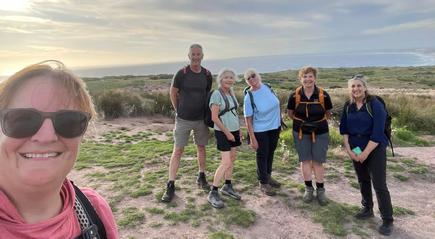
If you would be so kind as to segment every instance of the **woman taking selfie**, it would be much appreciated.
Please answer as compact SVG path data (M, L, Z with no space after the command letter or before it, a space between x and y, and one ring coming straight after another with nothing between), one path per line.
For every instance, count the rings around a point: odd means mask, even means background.
M111 209L105 200L97 193L90 189L78 189L65 177L72 169L77 158L80 144L90 119L95 116L95 111L89 94L86 89L83 81L68 71L60 61L47 61L26 67L0 83L0 118L1 122L0 145L0 238L119 238L117 228Z

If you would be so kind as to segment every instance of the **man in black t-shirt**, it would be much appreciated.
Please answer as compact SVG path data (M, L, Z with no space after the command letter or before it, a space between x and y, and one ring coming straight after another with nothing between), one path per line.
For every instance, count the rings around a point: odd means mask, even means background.
M205 108L208 93L210 92L212 84L212 76L210 72L201 66L201 62L203 58L203 53L201 45L197 44L190 45L188 56L191 64L179 70L174 76L170 89L170 97L173 108L176 113L174 135L174 146L169 166L169 178L166 190L163 195L161 200L164 202L170 202L174 196L175 190L175 180L181 157L183 153L184 149L188 142L191 131L193 131L193 136L194 142L197 146L197 152L199 169L199 173L197 179L197 184L206 190L210 190L206 179L205 172L205 162L206 154L205 147L208 142L209 131L204 122Z

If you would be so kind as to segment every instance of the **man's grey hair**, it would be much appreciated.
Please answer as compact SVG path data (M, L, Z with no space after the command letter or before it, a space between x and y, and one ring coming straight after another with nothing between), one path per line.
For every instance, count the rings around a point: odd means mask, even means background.
M190 45L189 49L189 53L193 48L200 48L202 50L203 49L201 45L197 43L193 43L195 44Z

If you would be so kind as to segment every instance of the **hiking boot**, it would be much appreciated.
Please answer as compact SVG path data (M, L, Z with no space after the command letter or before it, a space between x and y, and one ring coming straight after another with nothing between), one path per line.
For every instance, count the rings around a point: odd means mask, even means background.
M241 200L241 196L237 193L234 190L232 184L224 184L222 188L221 187L220 191L222 194L230 197L237 200Z
M383 221L383 224L378 228L378 232L383 235L387 236L391 235L391 234L393 230L393 222L391 222Z
M373 211L373 209L365 206L363 207L362 207L358 213L353 216L357 219L366 219L370 218L374 216Z
M313 194L314 192L314 188L312 187L305 187L305 191L303 197L303 202L308 203L312 202L313 198L314 198Z
M323 188L317 188L316 192L317 192L316 194L319 205L324 206L328 204L327 199L325 193L325 189Z
M198 175L197 179L196 181L198 186L202 188L203 190L208 191L210 190L210 185L209 185L205 176L204 174L204 176Z
M168 185L163 195L162 196L161 201L164 202L168 203L172 201L173 198L175 193L175 187L173 184L172 186Z
M262 191L265 195L270 196L275 196L276 194L275 190L268 184L261 184L260 182L260 187L261 193Z
M209 193L209 194L207 199L209 203L210 203L212 207L217 208L219 209L224 207L224 204L220 197L219 192L216 190L211 190Z
M270 176L268 180L269 185L274 188L279 188L281 187L281 183L280 183Z

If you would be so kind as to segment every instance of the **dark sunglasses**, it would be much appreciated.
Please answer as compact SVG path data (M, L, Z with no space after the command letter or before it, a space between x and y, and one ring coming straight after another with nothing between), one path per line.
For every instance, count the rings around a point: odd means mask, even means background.
M248 78L248 80L252 79L256 77L256 74L255 73L251 74Z
M17 108L13 109L6 109L0 110L0 115L2 132L7 136L13 138L23 138L30 137L37 133L46 118L51 119L55 130L56 134L65 138L74 138L83 135L87 128L88 123L91 117L89 113L71 110L62 110L55 112L42 112L32 108Z
M359 79L364 78L364 75L362 74L357 74L353 76L352 79Z

